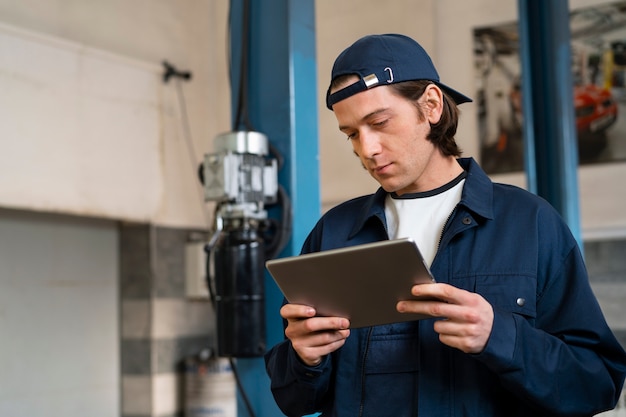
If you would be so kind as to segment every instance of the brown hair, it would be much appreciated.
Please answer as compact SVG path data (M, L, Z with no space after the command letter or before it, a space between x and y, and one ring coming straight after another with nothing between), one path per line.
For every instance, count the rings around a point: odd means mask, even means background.
M462 152L456 142L454 137L457 130L459 114L459 110L455 102L446 92L442 90L443 96L443 107L440 120L434 124L430 124L431 130L427 137L432 142L438 147L444 156L460 156ZM422 110L417 100L423 95L427 86L434 83L426 80L419 80L417 81L409 81L392 84L390 86L398 95L414 103L418 111L418 117L422 120L426 119Z

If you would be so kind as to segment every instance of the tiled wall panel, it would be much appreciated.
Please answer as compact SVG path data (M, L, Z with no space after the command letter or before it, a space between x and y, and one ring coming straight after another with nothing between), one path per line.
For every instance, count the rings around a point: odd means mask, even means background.
M122 417L169 417L182 416L184 408L184 362L186 358L213 344L215 318L208 300L188 299L185 295L185 246L191 235L198 237L198 231L157 227L149 225L125 223L120 226L120 279L121 331Z

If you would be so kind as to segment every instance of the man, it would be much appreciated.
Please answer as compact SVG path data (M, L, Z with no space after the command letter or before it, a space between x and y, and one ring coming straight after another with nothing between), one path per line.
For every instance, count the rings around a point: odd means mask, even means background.
M351 330L349 320L339 317L317 317L313 307L285 303L280 312L286 323L285 339L266 354L266 364L274 397L282 411L290 417L320 412L328 416L587 416L615 407L626 375L626 354L608 327L590 287L580 251L567 226L551 206L539 198L517 187L493 183L472 159L462 159L454 138L458 120L457 104L472 100L440 82L436 69L421 46L408 37L392 34L363 37L344 51L334 63L326 105L335 115L363 166L382 187L374 194L345 202L324 214L303 245L303 254L388 239L413 237L426 259L438 283L413 286L412 295L434 297L441 301L401 301L396 308L401 312L422 313L434 318Z

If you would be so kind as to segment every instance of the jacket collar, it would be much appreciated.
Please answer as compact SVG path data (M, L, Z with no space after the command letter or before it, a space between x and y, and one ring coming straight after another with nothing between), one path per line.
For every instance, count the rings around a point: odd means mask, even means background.
M493 219L493 189L491 180L473 158L460 158L456 159L467 173L466 179L459 205L463 206L477 215L486 219ZM378 217L383 224L386 225L384 210L385 199L388 193L380 187L375 194L370 195L366 203L361 210L356 216L354 225L350 233L350 238L354 237L365 225L368 220L374 217Z
M473 158L459 158L458 162L467 171L467 176L460 203L459 204L464 206L469 210L486 219L493 219L493 183L487 175Z

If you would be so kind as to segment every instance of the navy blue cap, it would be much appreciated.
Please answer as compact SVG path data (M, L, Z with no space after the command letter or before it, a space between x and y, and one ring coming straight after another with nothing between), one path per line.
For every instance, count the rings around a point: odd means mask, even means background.
M332 94L329 86L326 97L326 105L331 111L334 104L355 94L377 86L407 81L424 80L432 81L444 91L458 104L472 101L472 99L441 83L435 67L427 52L414 40L406 36L398 34L385 34L381 35L368 35L358 40L340 54L333 65L331 76L331 82L340 76L351 74L359 76L360 80Z

